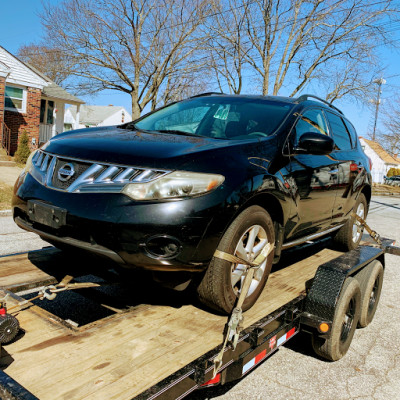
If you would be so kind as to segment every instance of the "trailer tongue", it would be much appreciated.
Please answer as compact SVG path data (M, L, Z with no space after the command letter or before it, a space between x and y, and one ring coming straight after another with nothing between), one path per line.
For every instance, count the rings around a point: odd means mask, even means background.
M385 253L400 254L400 249L393 246L391 240L382 240L381 245L364 245L346 254L324 249L298 262L272 273L263 294L254 306L246 312L239 332L240 312L236 312L224 338L225 318L187 304L178 307L156 304L142 304L81 327L74 327L35 304L16 314L10 309L24 300L6 290L9 310L19 321L23 334L19 333L16 339L3 347L2 362L5 370L0 375L0 389L4 398L26 399L54 399L54 386L58 396L70 399L92 398L151 399L171 399L182 398L199 388L218 385L241 378L266 359L282 345L301 331L309 332L313 339L313 346L319 355L332 360L342 357L349 347L357 324L367 325L372 319L380 296ZM47 274L49 265L57 264L57 269L69 266L62 253L55 250L43 250L29 255L14 255L0 258L0 285L15 292L28 288L46 286L45 292L51 297L54 293L65 293L68 289L77 289L76 283L67 278L57 286L55 279ZM20 281L22 275L31 277L29 282ZM55 291L64 288L63 292Z

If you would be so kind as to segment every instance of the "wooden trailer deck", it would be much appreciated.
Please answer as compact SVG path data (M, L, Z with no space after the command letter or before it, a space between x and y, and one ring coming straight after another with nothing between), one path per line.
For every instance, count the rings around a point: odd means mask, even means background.
M0 362L2 369L10 376L41 400L66 399L130 399L217 346L223 341L222 331L227 319L189 304L169 305L167 298L164 304L138 304L129 310L117 313L101 320L74 329L38 306L34 306L16 315L24 332L18 340L3 347ZM249 326L295 298L305 290L305 282L313 277L319 265L342 254L328 249L324 249L307 258L272 273L262 295L253 308L245 313L245 327ZM0 258L0 287L16 292L37 285L41 282L49 283L59 281L70 263L59 250L44 250L36 252ZM14 297L8 300L8 308L17 301Z

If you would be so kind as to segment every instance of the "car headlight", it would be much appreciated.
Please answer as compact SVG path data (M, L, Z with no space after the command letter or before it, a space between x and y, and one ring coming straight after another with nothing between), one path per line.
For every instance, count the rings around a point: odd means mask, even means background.
M155 200L175 198L188 197L205 194L215 189L223 183L225 178L222 175L197 173L180 171L176 171L150 182L144 183L131 183L126 185L121 193L123 193L136 200Z

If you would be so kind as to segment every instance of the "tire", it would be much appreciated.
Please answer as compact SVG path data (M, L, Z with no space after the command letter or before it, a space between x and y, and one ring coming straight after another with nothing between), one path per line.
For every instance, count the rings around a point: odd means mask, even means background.
M275 240L273 223L268 213L262 208L258 206L250 206L241 213L228 228L221 240L218 246L218 250L231 254L235 254L244 258L244 254L248 254L246 247L255 249L255 257L261 250L267 242L274 244ZM234 264L218 258L213 258L210 263L197 289L199 300L207 306L224 313L229 314L235 305L239 294L243 276L243 265L239 264ZM269 255L267 259L262 265L263 273L260 280L253 279L248 295L243 304L242 310L247 310L254 304L261 293L264 287L271 269L274 254L273 250ZM251 246L252 237L256 237ZM240 242L244 246L241 250Z
M333 361L339 360L346 354L354 335L360 315L361 307L361 295L359 283L355 278L347 278L344 283L343 287L336 306L330 337L326 339L319 337L316 333L312 337L312 345L315 352L320 356L328 360Z
M345 251L349 251L357 248L362 238L363 231L363 227L356 221L354 217L350 217L346 222L344 226L338 231L334 237L335 243L339 246L341 250ZM364 194L360 193L360 194L353 209L356 213L358 215L364 219L366 218L368 210L367 202Z
M382 288L384 270L382 264L377 260L375 260L355 275L355 278L359 283L361 291L361 312L358 327L363 328L369 325L373 319L378 305Z

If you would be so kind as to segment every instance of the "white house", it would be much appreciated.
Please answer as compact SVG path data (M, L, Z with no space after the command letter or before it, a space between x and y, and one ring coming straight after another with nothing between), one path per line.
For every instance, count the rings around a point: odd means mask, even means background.
M106 106L84 105L80 107L79 124L79 128L84 128L100 126L108 126L117 125L122 123L131 122L132 120L131 116L124 107L110 105ZM66 110L64 120L64 126L65 130L75 129L76 124L77 108L76 106L71 106Z
M372 163L372 179L374 183L384 183L384 176L386 176L389 169L392 168L400 168L400 162L384 150L380 144L374 141L370 140L360 137L360 141L366 155L371 159Z
M64 110L66 104L72 104L79 108L84 101L69 93L33 67L23 62L0 46L0 144L9 154L13 154L17 148L19 137L23 132L27 132L32 150L58 133L63 132Z

